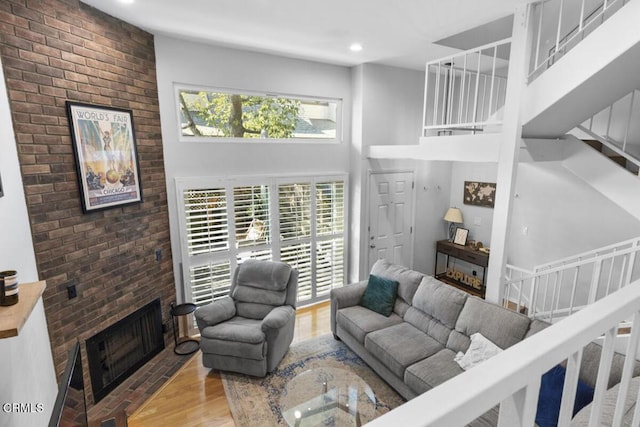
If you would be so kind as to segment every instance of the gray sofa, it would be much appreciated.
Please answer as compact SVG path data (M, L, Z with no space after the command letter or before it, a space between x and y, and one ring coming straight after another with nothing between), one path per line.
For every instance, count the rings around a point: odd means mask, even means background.
M371 274L398 281L398 292L393 311L388 318L358 304L367 286L367 280L331 290L331 328L335 337L345 343L404 398L410 399L444 382L463 371L454 358L457 352L466 352L470 344L471 335L478 332L504 350L548 326L545 322L530 319L526 316L472 296L431 277L380 259L373 266ZM595 384L601 348L598 344L591 344L584 350L580 378L592 388ZM608 387L620 382L624 356L615 354ZM473 423L473 425L497 425L498 411L495 407Z

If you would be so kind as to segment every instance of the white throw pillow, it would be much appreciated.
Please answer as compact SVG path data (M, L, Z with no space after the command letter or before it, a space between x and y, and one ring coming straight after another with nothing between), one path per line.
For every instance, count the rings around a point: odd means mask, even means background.
M502 351L499 347L479 333L471 334L471 343L466 353L458 352L454 359L461 367L462 369L467 370L479 364Z

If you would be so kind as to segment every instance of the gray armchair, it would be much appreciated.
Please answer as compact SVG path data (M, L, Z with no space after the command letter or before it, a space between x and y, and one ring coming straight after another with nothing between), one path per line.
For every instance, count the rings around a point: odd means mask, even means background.
M298 281L298 272L285 263L250 259L245 261L235 269L229 295L197 309L195 316L201 336L200 346L204 367L220 370L237 372L262 377L276 368L288 350L293 338Z

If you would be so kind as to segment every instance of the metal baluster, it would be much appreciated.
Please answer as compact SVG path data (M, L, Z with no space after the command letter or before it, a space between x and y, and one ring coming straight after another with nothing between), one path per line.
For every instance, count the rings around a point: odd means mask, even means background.
M440 86L441 64L439 61L437 70L435 86L435 96L433 113L434 117L433 118L433 125L437 125L439 124L437 118L438 106L439 98Z
M476 83L474 99L473 116L472 120L474 124L477 122L477 116L478 102L479 92L480 70L481 57L481 53L479 50L478 55L478 57L477 62L478 62L476 74Z
M465 53L464 58L463 65L463 69L461 77L460 92L459 100L458 119L457 118L458 123L463 123L462 118L462 114L464 99L464 90L466 82L467 55Z
M540 14L538 26L537 43L535 55L534 66L534 71L538 69L539 65L539 55L541 43L541 36L543 19L545 2L541 2L543 3L540 3Z
M631 94L630 104L628 117L627 119L625 131L625 135L623 141L622 151L626 153L626 147L629 131L632 118L632 116L634 101L636 91L634 88L634 90Z
M558 25L556 37L555 51L554 55L556 55L559 53L560 49L559 42L560 44L561 32L562 19L564 4L564 0L560 0L559 12L558 19Z

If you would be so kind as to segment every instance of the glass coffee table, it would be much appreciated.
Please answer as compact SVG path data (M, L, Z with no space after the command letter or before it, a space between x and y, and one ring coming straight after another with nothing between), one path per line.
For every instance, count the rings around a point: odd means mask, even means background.
M288 426L295 427L324 425L329 426L354 426L358 427L374 419L376 415L377 402L374 394L370 387L364 380L354 373L344 369L325 367L308 370L294 377L286 386L280 401L280 406L283 417Z

